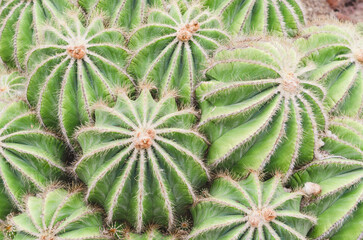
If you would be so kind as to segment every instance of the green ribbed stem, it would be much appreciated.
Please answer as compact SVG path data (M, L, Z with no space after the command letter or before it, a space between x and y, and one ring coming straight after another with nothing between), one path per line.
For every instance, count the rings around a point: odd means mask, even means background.
M20 99L23 98L25 87L25 77L21 76L18 72L13 72L11 73L0 73L0 102L3 103L9 103ZM2 105L1 104L0 109L5 107L6 106Z

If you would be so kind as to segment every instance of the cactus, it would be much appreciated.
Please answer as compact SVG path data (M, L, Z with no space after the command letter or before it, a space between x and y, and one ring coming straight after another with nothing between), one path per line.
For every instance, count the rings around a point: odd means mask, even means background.
M176 240L181 239L176 236L172 235L168 235L166 236L162 234L157 230L155 228L151 228L143 234L127 233L123 239L128 240Z
M3 218L11 210L10 205L15 204L18 208L22 206L21 202L24 195L30 192L44 190L49 183L60 179L65 168L62 161L64 159L65 151L63 143L55 136L51 133L43 130L38 122L34 113L29 110L25 103L21 102L16 102L8 106L0 116L0 207L7 206L9 207L0 209L0 217Z
M247 179L237 182L226 176L218 178L214 181L211 187L209 196L200 200L191 210L194 221L194 227L187 239L191 239L195 240L202 239L214 240L221 239L229 240L252 239L304 239L310 222L315 223L316 221L315 217L300 212L300 203L303 192L285 192L281 184L281 176L277 175L271 179L265 182L261 182L257 173L252 173Z
M40 196L36 197L28 197L25 201L25 208L23 212L10 220L13 224L16 230L15 240L25 239L29 240L38 239L44 240L67 239L71 239L78 240L82 239L87 240L96 239L101 240L110 238L102 234L102 221L101 214L85 204L83 201L83 195L78 191L68 191L61 188L47 191Z
M75 13L67 16L67 22L63 23L59 29L51 25L44 26L45 36L44 44L38 46L28 53L27 67L30 74L27 89L27 98L30 104L35 107L38 117L45 126L61 131L69 146L72 146L70 140L76 127L92 121L92 112L91 107L93 103L101 100L112 101L115 97L118 89L128 87L132 91L133 81L123 68L129 51L122 46L124 39L121 31L113 28L105 29L101 17L95 17L85 28Z
M39 0L35 1L27 0L0 0L0 56L2 61L10 67L17 67L20 71L24 66L24 61L28 50L40 40L41 36L41 28L43 24L51 18L54 20L60 20L62 17L62 13L74 7L69 0Z
M331 157L323 160L317 160L309 164L294 174L291 180L291 185L296 188L301 188L307 195L302 203L305 210L318 215L318 220L317 225L310 231L308 236L314 239L319 240L327 239L334 240L353 240L361 239L363 230L363 226L362 222L363 216L363 184L362 180L363 176L363 158L359 161L346 159L336 158ZM312 185L316 189L312 191Z
M211 142L207 158L210 167L227 169L233 174L244 176L250 168L256 170L279 171L286 173L284 181L291 175L294 167L311 161L318 152L321 143L318 138L319 132L325 129L325 124L328 118L323 108L322 101L325 94L325 89L317 83L303 77L304 73L312 68L304 64L303 55L296 50L291 42L279 43L275 41L267 42L247 42L241 43L249 47L234 47L220 50L216 55L213 64L207 69L206 74L211 81L202 83L197 90L197 95L202 112L201 120L198 126L202 132L206 133Z
M189 7L187 11L183 12L179 6L174 3L167 12L158 9L154 9L150 11L147 24L138 28L131 34L128 47L135 52L128 68L129 71L134 74L141 83L152 82L157 88L160 97L171 89L176 90L183 104L192 102L195 87L201 77L200 73L206 64L211 51L219 47L222 42L228 39L228 35L221 30L220 22L208 12L200 10L200 6L194 5Z
M278 0L280 1L272 0L224 0L220 1L212 0L206 0L205 5L214 11L218 16L222 18L224 24L228 29L228 30L234 34L263 32L264 34L271 33L286 36L295 36L301 27L305 22L304 13L304 9L300 1L301 0Z
M196 197L195 190L207 181L208 172L201 159L207 147L204 137L191 128L196 120L195 112L191 109L178 110L175 102L174 95L170 94L155 102L149 92L144 88L137 100L133 101L128 98L126 94L120 94L116 104L112 109L102 104L95 105L95 126L81 128L75 135L83 150L83 155L74 165L74 170L80 179L85 182L88 187L86 198L102 204L106 210L108 223L114 220L126 220L135 228L138 233L142 231L144 225L153 223L173 229L178 216L186 212L187 205L192 204Z
M23 98L25 87L25 77L21 76L18 72L13 72L11 73L0 73L0 103L7 103L18 100L22 98ZM0 106L1 109L4 106Z
M315 63L318 66L317 71L310 73L312 79L323 84L328 88L327 95L324 103L326 107L332 114L339 115L346 115L352 117L363 116L363 73L362 69L363 63L363 31L350 24L344 24L336 22L334 26L330 24L321 26L316 26L305 29L302 33L304 38L298 40L300 47Z

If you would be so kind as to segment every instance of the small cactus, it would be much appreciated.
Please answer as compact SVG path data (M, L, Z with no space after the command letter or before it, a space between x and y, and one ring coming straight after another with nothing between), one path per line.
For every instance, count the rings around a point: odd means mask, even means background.
M223 0L219 1L215 0L206 0L205 5L214 11L219 16L222 18L223 22L230 32L237 34L246 33L248 34L257 32L270 33L286 36L295 36L301 27L305 22L304 13L304 9L300 0Z
M300 239L304 240L310 224L316 222L316 218L299 212L302 192L285 192L281 184L281 177L278 175L265 182L261 182L256 172L251 174L247 179L237 182L226 176L216 179L213 183L210 190L210 196L199 201L192 209L192 213L194 221L194 227L187 239L197 240L202 239L215 240L219 239L230 240L253 239Z
M61 131L69 146L72 146L70 141L75 129L82 124L92 121L92 108L93 103L101 100L110 101L115 98L117 89L122 88L133 88L133 81L123 68L129 53L122 44L124 38L121 31L113 28L105 29L101 17L95 17L85 28L75 14L71 14L66 21L58 29L50 25L43 28L45 32L45 42L28 53L27 67L30 74L27 89L27 98L30 104L35 107L38 117L45 126Z
M23 98L24 93L25 89L25 77L21 76L18 72L13 72L11 73L0 73L0 103L9 103L20 99ZM1 109L4 106L0 106Z
M212 50L220 47L222 42L228 39L228 35L222 31L220 22L207 11L200 11L201 7L194 5L189 7L187 11L181 10L177 4L173 4L169 11L154 9L150 11L147 24L138 28L131 34L128 47L135 51L129 66L128 70L136 76L143 85L146 82L152 82L157 88L160 96L172 89L178 93L182 102L189 103L193 100L195 87L199 81L201 77L200 73L206 64Z
M178 219L177 214L185 213L187 205L192 204L196 197L195 190L207 181L208 172L201 159L207 147L204 137L192 128L196 120L195 112L190 109L178 110L173 95L164 96L156 103L147 90L142 90L141 94L136 101L130 100L126 94L121 93L115 106L111 108L101 104L95 106L95 126L81 128L77 133L76 136L83 150L83 156L74 164L74 169L80 179L85 182L88 187L86 198L99 203L105 207L107 215L107 221L118 220L126 220L140 233L146 224L155 223L172 229Z
M213 64L207 68L206 75L211 81L201 83L197 91L197 95L202 112L201 120L198 126L202 132L206 133L211 142L207 158L208 162L211 166L230 170L232 174L236 174L242 176L247 173L248 169L274 171L280 171L286 173L284 181L291 175L294 168L299 165L311 161L320 148L318 136L319 132L325 130L325 125L328 118L323 107L322 100L325 94L325 89L319 84L304 78L303 74L311 69L310 65L305 65L302 59L304 55L298 51L290 41L279 43L275 41L267 42L262 41L258 42L242 42L240 46L220 50L216 55Z

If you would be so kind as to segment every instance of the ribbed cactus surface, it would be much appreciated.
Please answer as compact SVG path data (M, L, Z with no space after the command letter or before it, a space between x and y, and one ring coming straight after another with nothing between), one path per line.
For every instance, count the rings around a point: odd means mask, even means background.
M224 24L228 29L231 32L235 34L242 34L246 33L248 34L257 32L270 33L286 36L295 36L301 27L305 22L304 9L300 0L206 0L205 5L214 11L222 20Z
M21 76L18 72L14 72L10 73L2 72L4 73L0 73L0 103L9 103L9 102L23 98L25 89L25 77ZM1 109L5 106L0 106Z
M10 220L16 230L14 240L50 240L67 239L71 240L112 239L101 234L103 228L101 214L85 204L83 200L83 196L80 192L74 191L69 192L62 188L51 190L46 192L40 196L36 197L28 197L25 202L25 208L23 212Z
M263 239L306 239L305 236L309 228L309 222L316 223L315 217L300 212L300 203L303 192L285 192L282 186L280 176L276 176L265 182L261 182L257 174L253 172L248 178L239 182L235 181L228 177L217 178L213 183L210 190L210 196L199 201L191 210L194 222L194 227L187 239L200 240L222 240Z
M105 28L101 17L94 17L85 27L75 13L67 16L67 21L58 27L50 25L43 28L46 36L44 42L29 52L27 63L29 74L29 82L27 88L27 98L30 104L36 108L36 112L43 124L53 129L60 130L70 146L70 138L73 134L76 127L82 124L92 121L92 112L91 107L93 103L101 100L108 101L115 99L116 93L120 88L133 88L133 80L128 75L123 68L126 62L129 52L122 44L124 40L122 33L119 29Z
M210 81L202 83L197 90L197 95L202 112L199 128L208 135L211 143L207 158L208 162L211 166L225 169L242 176L247 173L249 169L273 171L280 171L286 173L285 180L292 172L295 166L311 161L321 145L318 136L319 132L325 129L325 125L328 118L323 108L322 100L325 94L325 89L318 83L304 77L304 73L312 68L308 65L304 65L303 54L298 51L291 42L280 43L276 42L249 42L241 43L242 47L234 47L221 50L215 56L214 63L207 68L206 75Z
M201 72L207 64L207 61L212 51L221 46L221 43L229 39L227 33L221 30L221 25L217 18L207 11L201 11L201 6L191 5L185 12L174 3L168 11L156 9L149 10L148 23L136 29L131 35L128 43L128 47L135 52L129 65L128 70L135 75L140 83L150 82L156 86L160 97L171 89L176 91L180 97L181 101L185 103L190 103L194 96L195 87L200 80L201 76Z
M134 226L137 232L141 232L145 224L154 223L162 225L172 229L175 224L179 214L185 213L187 205L192 204L196 197L196 190L207 181L208 173L202 159L207 146L204 137L194 130L193 126L196 120L195 112L191 109L178 110L173 94L165 96L156 102L147 90L143 90L137 100L133 101L124 94L120 95L115 106L111 108L101 104L95 106L95 126L81 128L76 134L83 151L83 156L74 164L74 169L80 178L87 184L88 188L86 197L90 200L98 202L105 207L108 221L114 220L126 220Z
M152 229L147 231L145 232L147 233L141 234L129 233L123 238L126 240L177 240L180 239L175 236L166 236L162 234L158 231L154 229Z

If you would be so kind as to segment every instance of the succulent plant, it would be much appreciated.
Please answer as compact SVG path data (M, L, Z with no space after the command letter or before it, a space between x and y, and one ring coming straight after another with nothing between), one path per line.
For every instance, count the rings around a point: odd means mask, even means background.
M301 27L305 23L304 8L299 0L278 0L280 1L272 0L224 0L220 1L212 0L206 0L205 5L214 11L218 16L222 18L223 23L227 27L229 31L235 34L247 33L247 34L259 32L268 33L272 33L285 36L295 36Z
M96 17L85 27L77 17L77 13L67 17L68 21L58 28L49 25L43 28L46 34L44 45L39 45L28 53L27 67L30 74L27 89L27 98L30 104L36 108L37 115L44 125L61 131L69 146L71 146L70 139L74 132L75 128L92 120L92 113L91 106L99 100L110 101L114 99L119 88L128 88L132 91L133 81L123 68L126 62L129 52L122 44L124 38L120 30L112 28L108 29L103 26L102 18Z
M244 180L238 182L226 176L218 178L214 181L211 187L209 196L200 200L191 210L194 221L194 227L187 239L191 239L195 240L202 239L215 240L220 239L229 240L252 239L304 239L310 222L315 223L316 221L315 217L300 212L300 203L303 193L299 191L290 193L285 191L281 184L281 176L277 175L266 182L261 182L257 173L252 173L249 177Z
M177 219L179 214L185 213L188 205L192 204L196 197L195 191L207 181L208 172L202 160L203 155L207 147L204 137L192 128L196 120L195 112L191 109L178 110L175 100L174 95L170 94L163 97L158 102L154 101L148 90L144 89L135 101L130 100L125 93L120 95L114 108L101 104L95 106L95 125L90 127L83 127L77 132L76 136L83 150L83 156L74 164L74 169L78 176L88 186L86 198L104 205L107 215L107 221L118 220L127 220L140 233L146 224L155 223L172 229Z
M302 32L303 38L298 41L300 47L315 63L318 67L317 70L310 73L312 79L323 84L328 88L326 99L324 103L327 109L336 115L346 115L352 117L363 116L363 73L362 69L363 65L363 30L359 30L356 26L349 24L343 24L337 22L333 25L330 24L321 26L314 26L306 29Z
M162 234L157 230L153 228L151 229L150 229L143 234L139 234L131 233L126 234L124 238L126 240L176 240L181 239L176 236L170 235L166 236Z
M5 109L0 116L0 207L9 206L0 209L0 218L4 218L7 213L11 210L10 205L15 204L19 209L24 195L31 192L43 190L52 182L60 179L65 169L62 160L64 160L65 151L63 143L53 134L42 129L36 118L35 114L29 110L26 104L22 102L15 102Z
M333 240L353 240L361 239L363 230L363 206L362 202L363 198L363 158L359 161L339 158L330 158L314 161L295 173L291 179L291 187L300 188L307 194L303 202L303 206L306 211L316 214L318 217L318 222L308 234L309 237L318 240L328 239Z
M18 72L14 72L10 73L0 73L0 103L8 103L15 100L15 101L20 99L23 98L25 89L25 77L21 76ZM4 106L0 106L1 109Z
M214 168L221 168L229 170L233 174L244 176L249 169L273 171L280 171L286 174L284 180L290 176L295 166L311 161L318 152L321 142L318 138L319 132L325 129L327 118L322 103L325 93L324 88L317 83L303 77L304 73L312 68L302 60L303 55L296 50L291 42L279 43L275 41L267 42L262 41L258 42L244 42L245 47L234 47L221 50L216 55L213 64L207 69L206 74L210 81L201 83L197 91L197 96L202 112L201 120L198 126L202 132L206 133L211 143L207 158L209 165Z
M151 9L148 18L148 23L136 29L131 35L128 43L128 47L135 52L129 65L128 69L141 83L152 82L157 88L160 97L171 89L176 91L183 103L190 103L194 96L194 90L201 77L201 72L204 68L210 55L211 51L219 47L222 42L229 39L228 35L221 29L221 25L217 18L206 11L200 11L201 7L196 5L191 5L185 12L175 4L171 6L169 11L164 11L157 9Z
M57 20L61 20L64 12L74 7L70 0L39 0L35 1L27 0L0 0L0 56L2 61L10 67L16 67L20 70L23 69L25 57L28 50L40 40L41 36L41 31L42 25L50 19Z
M11 220L16 230L15 240L25 239L30 240L36 239L43 240L70 239L78 240L105 239L110 239L110 237L105 236L101 233L103 228L101 214L84 203L82 194L78 191L68 191L61 188L47 191L40 196L36 197L28 197L25 201L25 209L21 214L14 216Z

